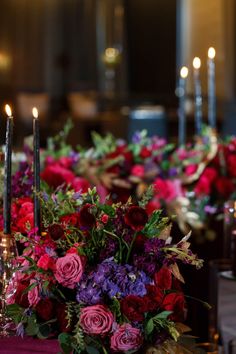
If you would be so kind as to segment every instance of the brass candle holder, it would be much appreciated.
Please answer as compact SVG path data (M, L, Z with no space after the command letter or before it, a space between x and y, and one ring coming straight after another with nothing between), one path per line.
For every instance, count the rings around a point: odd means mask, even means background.
M0 233L0 337L5 337L10 336L11 332L10 328L12 323L11 319L7 316L6 311L7 300L7 296L13 294L7 294L7 289L9 284L13 278L14 273L16 266L16 258L18 254L15 240L13 236L8 234Z

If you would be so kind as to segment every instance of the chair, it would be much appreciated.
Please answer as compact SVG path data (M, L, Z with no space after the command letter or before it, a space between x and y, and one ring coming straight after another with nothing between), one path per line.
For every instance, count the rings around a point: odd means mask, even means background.
M160 106L150 106L139 106L131 110L129 115L128 126L128 138L130 142L133 135L136 131L140 131L146 129L149 136L156 135L160 137L166 137L167 131L167 119L164 107Z
M86 119L84 120L93 119L97 115L98 111L96 94L93 92L84 92L86 93L78 92L71 92L68 96L68 101L70 109L72 113L73 117L81 120Z
M27 125L32 123L32 108L35 107L38 109L39 114L40 118L40 122L44 122L46 120L48 112L49 112L49 106L50 102L49 95L46 93L19 93L16 98L17 106L17 110L21 121Z

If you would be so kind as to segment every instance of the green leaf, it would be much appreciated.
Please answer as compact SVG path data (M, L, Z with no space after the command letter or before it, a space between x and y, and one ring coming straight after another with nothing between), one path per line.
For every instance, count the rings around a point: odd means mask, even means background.
M49 338L48 337L51 331L51 327L47 324L42 324L44 325L40 325L39 330L37 334L38 338L43 339Z
M154 328L154 324L153 319L150 319L147 323L145 329L146 334L149 335L153 332Z
M21 308L18 304L10 304L12 305L7 305L6 310L7 316L8 316L13 319L13 320L15 323L19 323L21 320L24 310L25 309Z
M173 312L171 311L164 311L160 313L154 317L152 318L155 319L167 319L167 317Z
M99 354L98 348L97 350L95 347L90 346L86 346L86 350L88 354Z
M36 320L36 317L35 316L31 316L28 321L28 323L26 327L26 334L30 336L34 336L38 334L39 330L39 326Z
M66 333L61 333L58 337L59 342L61 349L62 349L64 354L70 354L72 350L72 336Z

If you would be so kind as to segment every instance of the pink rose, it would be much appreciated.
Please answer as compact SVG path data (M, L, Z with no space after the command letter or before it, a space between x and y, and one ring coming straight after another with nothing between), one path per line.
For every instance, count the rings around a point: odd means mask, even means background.
M131 175L142 178L144 175L145 171L144 166L140 164L137 164L133 166L131 170Z
M142 335L140 330L131 326L130 324L126 323L118 327L114 333L111 338L111 348L115 351L122 351L135 350L139 348L142 344L143 340Z
M54 262L53 258L52 258L47 254L43 254L45 255L42 255L39 259L37 263L37 266L45 270L52 269L53 271L54 266Z
M28 291L28 299L30 306L36 306L37 304L40 300L39 292L39 288L37 284L34 288ZM36 283L35 280L32 279L30 282L30 286L31 285L34 283Z
M108 333L111 330L114 319L112 312L106 307L102 305L93 305L95 306L90 306L86 307L81 310L80 319L80 324L84 331L89 334L96 335L100 335Z
M74 289L77 283L78 283L82 276L84 269L84 262L82 257L81 257L77 254L73 253L69 253L64 256L65 257L58 258L56 262L56 266L55 277L60 284L71 289Z

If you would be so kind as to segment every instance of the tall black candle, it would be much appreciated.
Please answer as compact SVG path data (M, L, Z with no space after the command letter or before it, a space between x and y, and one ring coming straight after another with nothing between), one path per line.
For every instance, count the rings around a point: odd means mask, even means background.
M39 196L40 190L40 142L39 127L38 112L37 108L34 107L32 111L33 117L34 117L33 122L33 136L34 140L33 153L33 160L34 182L34 227L38 230L37 232L39 236L41 232L41 225L40 200Z
M193 59L194 77L195 99L195 127L196 135L200 136L201 135L202 127L202 95L201 91L200 72L201 62L200 58L196 57Z
M5 105L5 109L8 116L7 118L6 133L5 155L4 172L4 184L3 203L3 207L4 229L4 233L6 234L10 234L11 232L11 173L12 165L11 167L12 149L12 143L13 123L13 119L11 109L9 105Z

